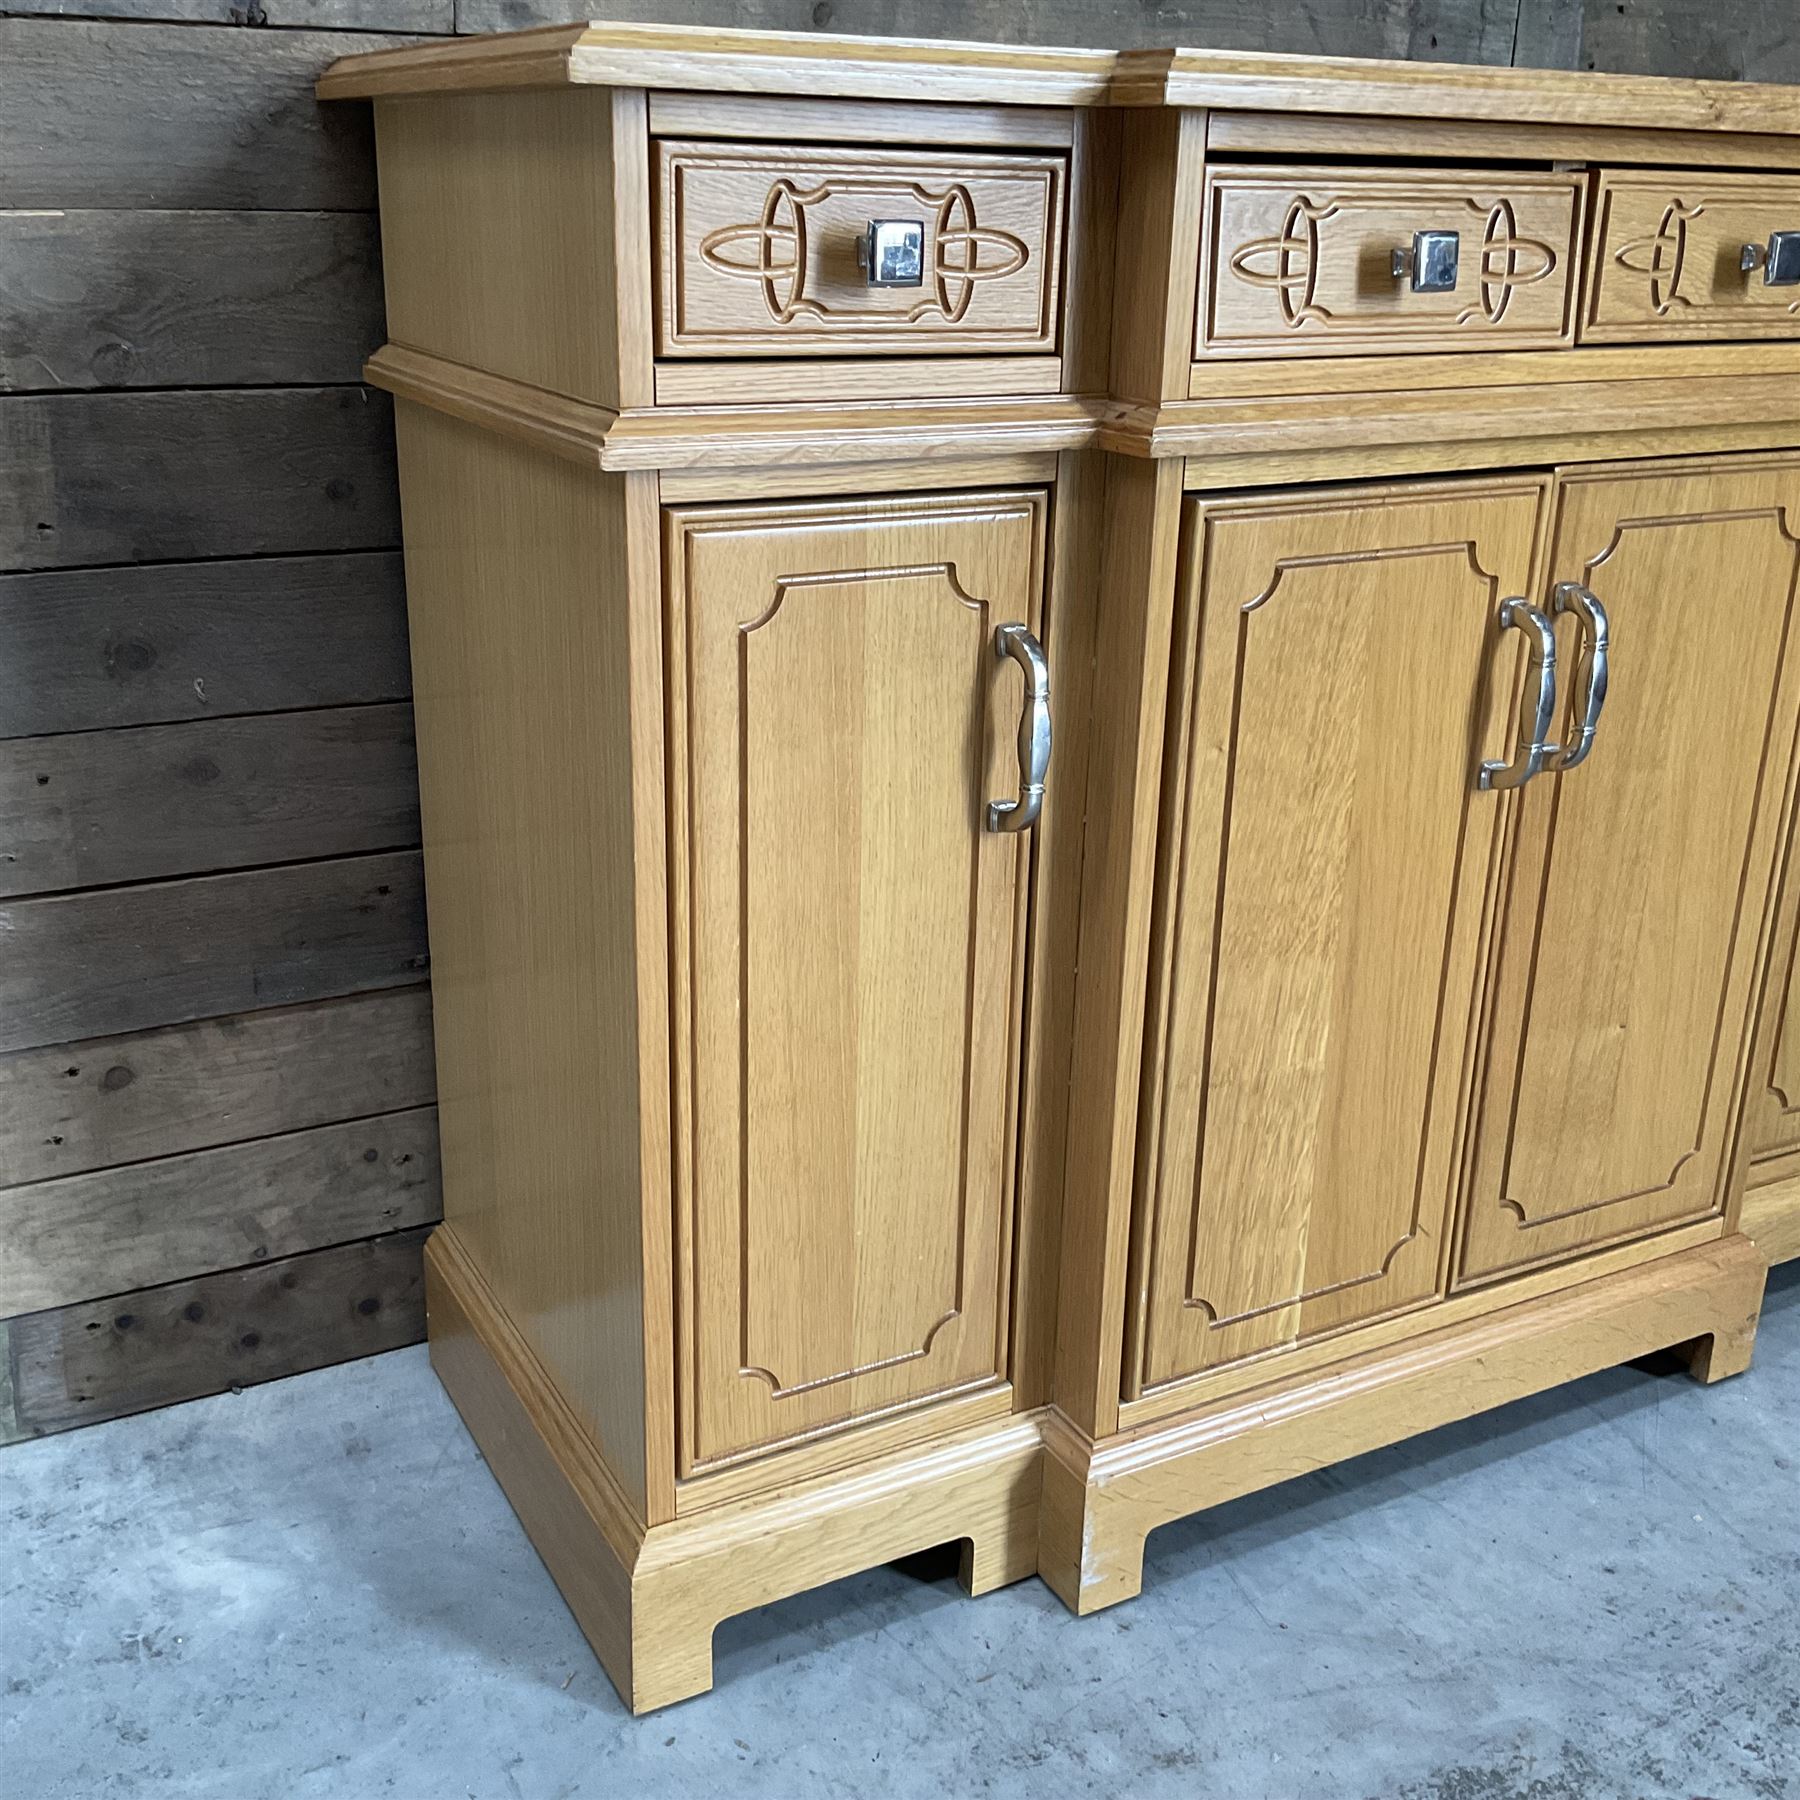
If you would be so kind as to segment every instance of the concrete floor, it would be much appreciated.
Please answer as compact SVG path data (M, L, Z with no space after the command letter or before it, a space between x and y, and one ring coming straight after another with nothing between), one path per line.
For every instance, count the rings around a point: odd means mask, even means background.
M1168 1528L1152 1539L1142 1600L1078 1623L1035 1581L973 1603L959 1595L948 1555L870 1573L721 1627L713 1694L637 1723L624 1714L417 1349L0 1452L0 1794L7 1800L143 1795L538 1800L569 1796L1160 1796L1344 1800L1800 1799L1800 1267L1776 1275L1753 1373L1710 1391L1668 1371L1618 1370Z

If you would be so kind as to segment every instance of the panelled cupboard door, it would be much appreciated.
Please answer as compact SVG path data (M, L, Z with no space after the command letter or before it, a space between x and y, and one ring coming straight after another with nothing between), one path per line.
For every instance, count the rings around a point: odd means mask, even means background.
M1521 653L1497 622L1503 600L1530 591L1546 481L1522 478L1188 504L1168 770L1162 911L1154 944L1150 1094L1137 1217L1133 1394L1428 1300L1440 1290L1483 909L1498 841L1501 795L1476 789L1477 763L1506 757Z
M1003 1380L1013 1118L1017 1094L1027 836L986 831L986 802L1015 795L1022 677L993 651L996 626L1020 620L1039 633L1046 495L1037 490L896 499L684 507L668 511L677 1036L677 1151L683 1473L923 1400Z
M1800 870L1796 866L1796 842L1791 828L1778 912L1775 947L1764 991L1762 1022L1746 1105L1746 1129L1750 1158L1766 1164L1771 1158L1787 1158L1800 1149L1800 940ZM1795 1172L1783 1163L1751 1174L1752 1183Z
M1753 984L1766 947L1770 893L1795 732L1796 690L1789 641L1800 556L1800 457L1680 463L1569 475L1560 480L1550 582L1583 582L1610 614L1610 683L1592 753L1577 767L1535 778L1521 792L1517 848L1501 905L1494 1007L1461 1263L1465 1282L1556 1259L1722 1211L1747 1051ZM1562 667L1573 668L1573 639L1564 639Z

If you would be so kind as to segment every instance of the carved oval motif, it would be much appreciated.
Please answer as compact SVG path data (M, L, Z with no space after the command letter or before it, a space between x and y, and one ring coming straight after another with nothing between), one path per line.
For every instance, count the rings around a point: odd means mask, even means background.
M1291 327L1326 316L1314 303L1319 255L1318 211L1301 195L1290 202L1279 235L1245 242L1230 256L1227 267L1234 276L1251 286L1273 290L1277 294L1285 323Z
M1703 207L1688 209L1676 198L1665 208L1655 234L1623 243L1614 253L1614 263L1630 272L1647 276L1653 309L1658 315L1666 314L1674 304L1688 304L1678 291L1687 252L1689 220L1698 217Z
M958 183L936 199L937 209L933 232L936 303L947 322L959 323L967 312L976 282L1010 276L1026 266L1030 248L1014 234L995 227L978 226L973 201L967 189ZM997 251L997 260L984 261L984 251Z
M760 282L766 307L777 324L789 323L800 309L806 269L805 205L819 194L803 195L785 178L770 186L759 221L721 227L705 235L699 246L699 256L708 267L725 276Z
M1483 232L1480 259L1481 312L1491 326L1501 324L1515 288L1544 280L1557 269L1557 252L1543 240L1518 237L1516 215L1510 201L1502 198L1490 208Z

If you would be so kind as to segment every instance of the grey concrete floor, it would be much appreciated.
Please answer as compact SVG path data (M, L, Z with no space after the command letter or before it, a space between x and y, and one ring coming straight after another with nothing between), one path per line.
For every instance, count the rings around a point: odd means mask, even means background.
M1141 1600L1078 1622L1035 1580L974 1603L959 1594L948 1554L870 1573L722 1626L713 1694L638 1722L625 1715L417 1349L0 1452L0 1794L11 1800L132 1795L477 1797L1120 1795L1343 1800L1628 1800L1800 1796L1800 1267L1774 1280L1754 1371L1710 1391L1656 1367L1611 1372L1173 1526L1152 1538Z

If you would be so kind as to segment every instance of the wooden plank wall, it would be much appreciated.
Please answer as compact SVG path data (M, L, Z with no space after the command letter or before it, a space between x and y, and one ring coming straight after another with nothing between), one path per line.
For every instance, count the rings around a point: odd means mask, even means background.
M423 1329L418 1244L439 1210L423 900L390 408L359 382L360 361L384 335L369 123L361 108L318 109L309 83L336 54L401 35L13 16L0 24L0 1113L0 1439L49 1431L414 1341ZM363 0L313 9L305 23L448 32L451 0ZM120 6L132 20L229 19L228 9L172 4Z
M315 105L309 83L335 55L419 36L513 28L571 16L556 0L14 0L0 11L0 1441L63 1428L414 1341L422 1330L418 1249L439 1208L424 929L390 413L357 376L383 325L367 111ZM630 16L673 22L1116 45L1170 43L1800 81L1800 29L1788 0L1109 0L631 0Z

